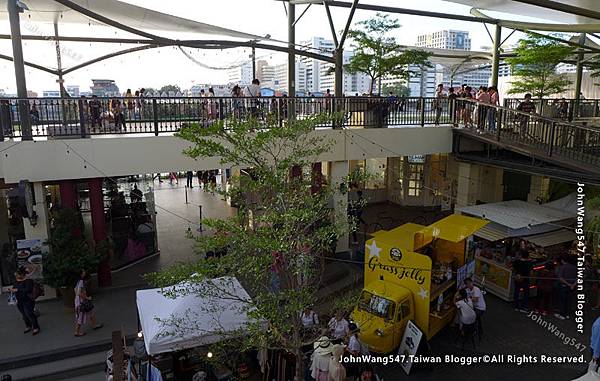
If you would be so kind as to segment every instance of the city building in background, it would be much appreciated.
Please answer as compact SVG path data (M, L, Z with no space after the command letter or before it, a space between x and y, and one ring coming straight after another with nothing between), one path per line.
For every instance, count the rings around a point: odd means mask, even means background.
M487 66L476 67L450 66L439 64L433 64L431 68L422 69L418 67L412 67L411 69L414 73L408 81L404 79L395 77L390 77L382 79L382 84L385 86L403 85L409 87L411 96L421 96L430 97L434 96L437 84L444 84L444 88L460 86L463 82L474 88L482 86L488 86L491 75L491 67ZM431 33L419 35L415 45L418 47L451 50L460 50L471 51L471 39L468 31L450 30L442 30Z
M252 62L246 62L239 66L228 70L228 83L233 84L237 84L241 86L247 85L251 84L253 78L252 67Z
M349 73L344 70L343 77L343 91L344 95L352 95L368 93L371 83L370 77L364 73ZM319 92L325 92L328 88L333 94L335 86L334 64L326 62L321 62L319 70L320 77L319 80ZM344 65L348 63L354 54L354 51L344 51L343 61Z
M272 66L273 70L273 84L272 89L278 92L287 92L288 88L288 66L286 62L282 64ZM306 65L300 61L296 61L295 66L295 85L297 93L303 93L307 91L306 70ZM261 82L261 87L269 87L262 83Z
M322 62L313 58L305 57L301 57L300 61L306 65L306 91L314 93L320 91L324 91L320 83ZM335 47L333 41L322 37L312 37L310 40L302 41L301 45L322 54L332 53Z
M114 80L106 79L92 79L93 84L91 87L92 94L100 97L111 96L120 96L121 94L117 85Z

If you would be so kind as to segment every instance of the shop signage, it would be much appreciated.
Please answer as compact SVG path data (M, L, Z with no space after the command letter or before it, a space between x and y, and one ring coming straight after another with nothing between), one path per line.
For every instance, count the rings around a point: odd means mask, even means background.
M415 268L411 268L403 266L395 265L386 265L379 262L378 257L372 256L369 260L368 265L369 269L373 272L378 269L389 273L396 276L400 280L406 279L410 279L415 281L419 285L423 285L427 277L423 274L423 270Z
M408 162L411 163L424 163L425 161L425 155L409 155L408 158Z
M24 267L27 271L30 279L42 280L43 276L43 258L49 252L47 243L39 239L30 239L28 240L17 240L16 260L17 268Z
M402 253L400 249L398 248L392 248L390 251L390 258L395 261L400 261L402 258Z
M413 321L409 319L398 351L398 355L400 355L403 360L400 365L408 376L412 366L412 359L417 353L423 333Z

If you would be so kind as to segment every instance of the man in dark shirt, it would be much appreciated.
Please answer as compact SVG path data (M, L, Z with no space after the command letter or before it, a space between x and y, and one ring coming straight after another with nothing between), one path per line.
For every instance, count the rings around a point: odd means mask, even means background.
M459 118L456 111L456 100L458 97L453 87L450 87L448 91L449 106L450 112L450 116L453 120L453 124L455 127L459 126L457 122Z
M513 262L514 295L513 296L515 304L515 310L522 312L527 312L529 305L530 276L533 265L531 259L530 261L528 251L522 250L520 254L520 258Z
M569 318L569 314L570 312L572 295L576 285L577 269L573 262L573 258L569 257L561 257L562 266L558 274L559 280L559 313L555 314L556 317L562 320Z
M91 126L95 128L97 122L100 127L101 125L101 112L102 106L96 95L92 95L92 99L89 103L90 116L91 122Z
M532 101L532 96L530 93L526 93L523 101L518 104L517 110L526 113L535 113L536 109L535 105ZM529 119L529 116L522 114L518 114L517 117L519 121L520 130L520 134L524 137L527 132L527 127Z

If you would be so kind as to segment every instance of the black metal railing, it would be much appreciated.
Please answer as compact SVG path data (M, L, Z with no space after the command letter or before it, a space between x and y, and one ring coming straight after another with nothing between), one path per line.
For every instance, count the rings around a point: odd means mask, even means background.
M580 99L578 102L574 99L568 98L546 98L542 99L536 98L531 100L536 107L536 112L541 115L551 118L571 121L575 119L584 118L593 118L600 117L600 103L598 99ZM503 103L505 107L516 109L523 99L511 98L505 98Z
M396 99L375 97L299 97L295 98L277 97L243 98L227 97L127 98L97 98L0 98L0 138L22 138L20 108L27 108L33 137L65 138L70 137L89 137L95 135L149 134L156 135L175 132L188 123L210 124L217 120L236 118L242 119L251 117L264 118L271 116L283 123L293 114L300 119L319 114L339 111L342 115L341 123L325 125L318 127L365 128L383 128L393 126L447 124L451 122L451 107L447 99L413 97Z
M458 99L456 103L456 112L454 116L455 125L465 127L479 134L487 135L502 143L507 143L513 146L520 146L542 155L584 163L596 166L600 166L600 129L586 127L566 121L554 119L535 113L529 113L506 107L493 106L462 99Z

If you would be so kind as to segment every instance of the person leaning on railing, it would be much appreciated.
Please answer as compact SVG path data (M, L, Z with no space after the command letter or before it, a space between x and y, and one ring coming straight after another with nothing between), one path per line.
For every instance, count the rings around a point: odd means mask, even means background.
M12 137L12 118L10 108L10 104L8 100L0 100L0 132L2 139L5 137Z
M532 96L530 93L526 93L523 101L517 106L517 110L526 113L535 113L536 109L535 105L532 101ZM527 127L529 120L529 116L520 113L516 116L519 122L519 132L521 135L525 135L527 131Z

